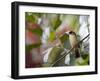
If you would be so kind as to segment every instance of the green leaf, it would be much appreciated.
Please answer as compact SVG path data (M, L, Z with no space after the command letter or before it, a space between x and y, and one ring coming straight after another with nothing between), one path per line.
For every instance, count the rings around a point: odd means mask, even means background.
M84 59L88 58L89 56L89 54L83 54L82 57Z
M30 12L27 12L26 11L25 16L26 21L30 22L37 23L38 19Z
M61 42L61 44L64 48L69 49L71 48L69 41L69 36L67 34L63 34L63 35L59 37L59 38Z
M49 37L48 40L52 42L53 41L54 41L56 37L55 32L51 32Z
M89 54L83 54L82 57L82 59L76 59L76 65L89 65Z
M43 30L40 28L37 28L33 29L29 29L29 31L31 31L33 33L37 34L38 36L42 36Z
M82 57L87 64L89 64L89 54L83 54Z
M56 61L63 50L63 49L56 46L54 47L53 48L50 53L49 55L48 62L50 64L51 64Z
M27 52L28 52L34 48L36 48L40 47L41 43L37 43L39 44L34 44L26 45L25 47Z
M52 14L51 18L50 19L51 26L52 26L55 31L59 26L61 23L61 21L59 17L61 16L57 14Z
M63 66L67 66L69 65L65 64L65 57L63 58L59 61L56 63L54 63L56 64L52 66L61 66L59 67ZM61 53L57 58L58 59L62 57ZM61 51L63 52L65 51ZM64 54L66 53L62 53Z
M56 19L53 25L55 31L59 26L61 23L60 19L59 18L58 16L57 21Z
M60 41L63 43L67 41L69 38L70 37L66 34L65 34L60 37Z

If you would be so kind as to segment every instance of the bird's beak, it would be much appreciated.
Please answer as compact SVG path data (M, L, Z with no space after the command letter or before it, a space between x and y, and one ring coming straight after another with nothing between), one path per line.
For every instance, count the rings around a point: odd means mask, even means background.
M64 32L68 35L69 35L69 32Z

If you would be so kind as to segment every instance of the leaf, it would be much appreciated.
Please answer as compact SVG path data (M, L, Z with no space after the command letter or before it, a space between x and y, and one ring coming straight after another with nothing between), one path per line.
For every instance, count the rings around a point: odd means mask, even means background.
M25 19L26 21L36 23L38 21L36 17L30 12L26 12L25 15Z
M83 54L81 59L76 59L76 65L89 65L89 54Z
M58 16L57 21L56 19L53 25L55 31L59 26L61 23L60 19L59 18Z
M53 48L50 53L49 55L48 62L50 64L51 64L57 60L59 55L60 55L63 50L62 48L56 46L54 47Z
M83 54L82 57L87 64L89 64L89 54Z
M67 66L69 65L65 64L65 58L63 58L58 62L53 65L54 66L61 66L59 67L63 66ZM58 59L62 57L61 53L57 58ZM63 52L65 51L61 51ZM64 54L66 53L62 53Z
M83 54L82 57L84 59L85 59L90 55L86 54Z
M65 34L61 36L60 39L62 43L66 42L69 38L70 37L66 34Z
M67 49L70 49L71 45L70 47L69 38L70 37L66 34L63 34L65 35L60 36L60 40L63 47Z
M38 36L42 36L43 30L40 28L37 28L33 29L29 29L29 31L31 31L33 33L37 34Z
M41 43L37 43L39 44L34 44L26 45L25 47L27 52L28 52L34 48L36 48L40 47Z
M55 32L51 32L49 37L48 40L52 42L54 40L55 40L56 37Z
M56 30L59 26L61 23L61 21L59 17L61 16L58 14L48 14L48 17L50 21L50 23L54 30Z

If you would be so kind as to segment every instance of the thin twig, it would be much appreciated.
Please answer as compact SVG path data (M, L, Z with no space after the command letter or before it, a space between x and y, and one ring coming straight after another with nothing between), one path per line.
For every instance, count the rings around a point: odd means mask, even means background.
M70 50L57 60L52 64L50 65L52 66L56 65L55 64L61 60L72 51L75 47L72 47ZM77 46L82 42L88 37L89 37L90 34L87 35L87 36L82 39L82 40L78 42L76 46Z
M79 42L78 44L82 42L88 37L89 37L90 34L89 34L80 41Z

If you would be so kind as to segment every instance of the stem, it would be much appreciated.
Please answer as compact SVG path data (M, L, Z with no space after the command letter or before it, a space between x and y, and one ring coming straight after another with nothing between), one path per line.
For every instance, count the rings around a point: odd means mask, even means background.
M70 52L76 47L72 47L71 49L60 58L57 60L52 64L50 65L53 66L58 62L63 59L66 55L70 54ZM80 41L78 43L76 46L77 46L82 42L88 37L89 37L90 34L89 34Z
M89 34L80 41L79 42L77 45L82 42L88 37L89 37L90 34Z

